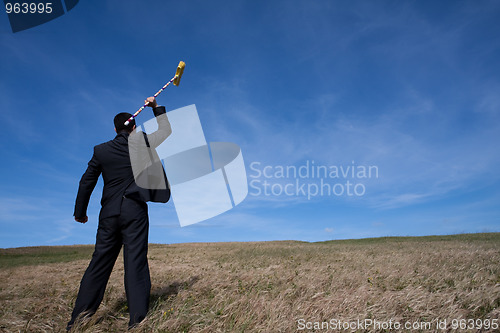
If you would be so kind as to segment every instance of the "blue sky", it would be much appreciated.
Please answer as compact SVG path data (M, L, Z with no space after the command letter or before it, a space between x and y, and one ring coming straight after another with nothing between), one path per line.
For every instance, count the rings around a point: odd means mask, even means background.
M309 163L329 167L377 166L378 177L347 179L323 179L333 185L348 180L364 187L363 195L319 195L308 198L303 195L258 195L252 186L246 199L231 211L192 226L180 228L173 204L150 204L150 242L159 243L274 240L291 239L309 241L399 235L421 235L500 231L500 152L500 3L494 1L147 1L81 1L72 11L46 24L13 34L5 14L0 14L0 105L4 127L1 136L0 247L43 245L88 244L95 242L102 179L94 192L88 209L89 222L84 225L74 222L72 216L78 183L95 145L114 138L112 119L117 112L137 110L146 96L152 95L171 78L180 59L187 63L180 87L169 87L157 100L171 110L195 103L208 141L235 142L241 147L249 181L256 185L266 180L278 188L295 183L320 184L321 179L258 177L256 169L276 170L281 166L298 168ZM151 119L147 111L138 117L139 122Z

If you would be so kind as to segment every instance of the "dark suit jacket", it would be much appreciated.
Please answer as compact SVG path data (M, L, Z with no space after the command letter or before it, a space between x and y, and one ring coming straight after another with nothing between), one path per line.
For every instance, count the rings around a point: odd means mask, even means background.
M101 173L103 178L104 184L103 192L101 202L102 207L100 213L99 220L120 214L121 203L124 195L137 200L144 201L167 202L170 197L170 190L168 186L168 182L162 168L162 171L167 187L163 189L147 189L139 187L134 180L134 174L132 169L129 151L129 133L123 132L119 132L114 139L94 147L94 152L87 169L80 181L75 206L74 216L78 218L85 217L91 194L96 184ZM153 109L155 115L158 122L158 130L151 134L147 135L146 143L152 147L151 151L155 154L154 159L159 161L154 149L166 139L172 132L166 113L165 107L160 106Z

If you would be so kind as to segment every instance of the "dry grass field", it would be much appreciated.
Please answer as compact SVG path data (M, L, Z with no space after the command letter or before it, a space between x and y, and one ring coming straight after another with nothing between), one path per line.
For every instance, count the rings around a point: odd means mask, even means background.
M418 237L397 237L312 243L289 241L269 242L150 245L149 256L152 281L151 315L133 332L401 332L499 332L500 328L483 328L500 320L500 233ZM92 246L38 247L0 250L0 332L63 332L69 318L81 278L91 256ZM76 327L75 332L123 332L127 330L128 316L123 284L123 263L118 261L112 274L102 305L92 320ZM336 324L353 326L357 319L362 326L336 330ZM451 324L459 324L461 319L468 328L453 330ZM411 325L412 329L394 329L396 324ZM447 328L436 326L446 320Z

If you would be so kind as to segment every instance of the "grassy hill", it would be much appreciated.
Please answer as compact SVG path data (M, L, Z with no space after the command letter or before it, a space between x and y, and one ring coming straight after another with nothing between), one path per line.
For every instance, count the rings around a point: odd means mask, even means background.
M456 332L477 332L483 324L482 332L500 332L490 326L500 325L500 233L421 237L391 237L311 243L292 241L236 243L202 243L163 245L150 244L149 257L152 282L151 314L135 332L353 332L396 332L396 324L402 325L399 331L418 332L446 332L435 327L446 320L447 329L460 322L470 327ZM0 332L62 332L69 318L81 278L93 251L93 246L66 246L0 249ZM123 283L123 265L120 257L110 279L103 303L93 319L75 330L81 332L125 332L127 327L128 316ZM337 330L343 325L351 325L355 329ZM409 324L412 329L403 329Z

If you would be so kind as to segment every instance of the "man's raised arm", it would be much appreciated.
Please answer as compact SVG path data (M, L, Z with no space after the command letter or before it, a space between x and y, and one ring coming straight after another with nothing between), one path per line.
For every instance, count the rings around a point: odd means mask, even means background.
M172 132L170 123L166 114L166 110L164 106L158 106L155 97L149 97L145 100L145 104L147 101L148 106L152 107L155 116L158 124L158 128L157 131L147 135L147 137L150 147L155 148L161 144Z

